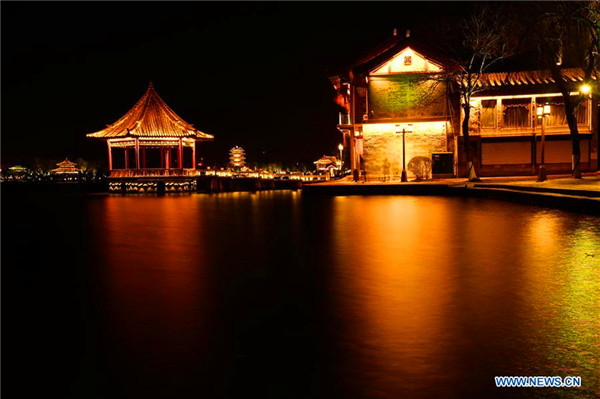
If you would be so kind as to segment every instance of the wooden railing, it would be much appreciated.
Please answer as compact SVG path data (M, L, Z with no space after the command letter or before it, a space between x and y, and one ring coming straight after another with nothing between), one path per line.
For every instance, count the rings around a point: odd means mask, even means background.
M197 175L197 170L193 169L176 169L154 168L148 168L144 169L114 169L110 171L110 177L148 177L171 176L193 176Z

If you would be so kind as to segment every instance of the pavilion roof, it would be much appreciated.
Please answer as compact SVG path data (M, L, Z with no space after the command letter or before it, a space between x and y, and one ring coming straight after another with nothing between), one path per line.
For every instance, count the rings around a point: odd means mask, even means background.
M324 155L318 160L312 163L318 164L317 163L329 164L332 164L338 162L339 162L337 158L338 157Z
M65 158L65 160L56 164L57 166L62 167L76 167L77 164L73 162L68 160L68 158Z
M106 138L133 137L170 137L168 138L190 137L207 140L213 140L214 136L200 131L193 126L182 119L163 101L156 92L151 81L143 96L125 115L115 122L104 129L97 132L87 134L87 137Z
M67 159L64 160L64 161L57 163L58 168L54 169L51 170L52 173L56 173L60 174L67 173L76 173L80 172L80 169L76 168L76 163L72 162Z

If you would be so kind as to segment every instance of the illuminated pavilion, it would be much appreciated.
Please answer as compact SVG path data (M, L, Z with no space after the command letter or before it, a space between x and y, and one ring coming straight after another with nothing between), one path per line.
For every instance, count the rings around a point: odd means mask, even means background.
M108 147L108 155L110 174L110 178L141 177L182 176L196 176L196 143L203 141L212 141L214 136L200 131L177 115L159 96L151 82L141 99L121 118L104 129L87 135L91 137L106 140ZM114 149L121 151L124 157L122 164L123 168L114 168ZM159 164L148 167L146 160L149 150L159 157ZM185 164L185 152L191 152L191 159ZM133 152L134 158L129 158Z
M80 169L76 167L77 165L76 163L72 162L67 159L65 159L65 160L56 164L59 168L52 169L51 172L52 174L65 175L74 174L78 174L80 171Z

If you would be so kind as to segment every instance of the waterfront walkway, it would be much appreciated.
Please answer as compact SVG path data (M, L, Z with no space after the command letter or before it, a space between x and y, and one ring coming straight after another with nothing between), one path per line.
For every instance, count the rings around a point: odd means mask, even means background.
M480 197L520 202L537 205L580 211L587 213L600 214L600 173L585 173L582 179L574 179L566 175L551 175L546 182L537 182L535 176L501 177L493 177L483 178L478 182L467 182L465 178L438 179L420 182L411 181L404 183L395 180L385 182L379 181L355 182L350 178L322 183L304 185L303 192L310 193L337 195L379 195L383 194L398 195L456 195Z

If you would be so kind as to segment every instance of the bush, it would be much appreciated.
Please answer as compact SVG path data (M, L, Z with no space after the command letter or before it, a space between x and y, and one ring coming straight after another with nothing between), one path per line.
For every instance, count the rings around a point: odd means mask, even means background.
M430 158L421 156L418 156L411 159L407 165L407 169L413 173L418 181L423 180L428 180L430 177L432 162Z

